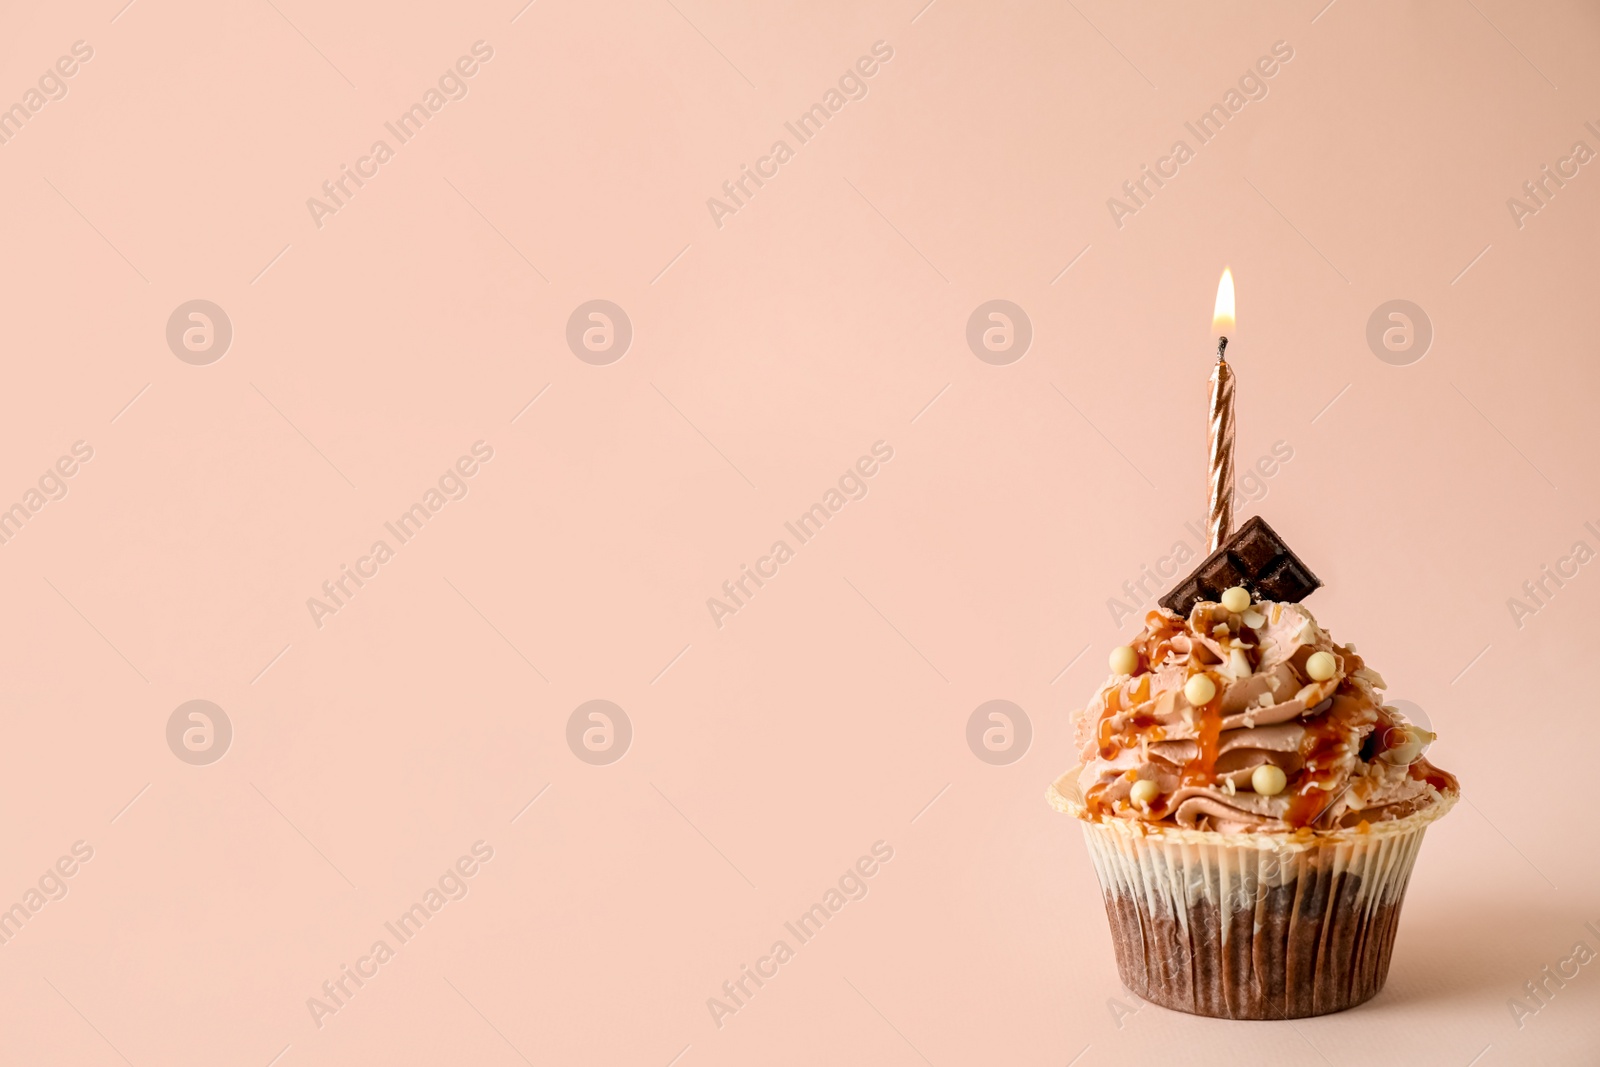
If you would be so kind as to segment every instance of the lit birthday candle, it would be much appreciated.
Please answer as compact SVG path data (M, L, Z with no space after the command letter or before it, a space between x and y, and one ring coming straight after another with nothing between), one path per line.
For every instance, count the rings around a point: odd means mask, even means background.
M1219 335L1216 363L1210 379L1210 396L1208 430L1209 492L1209 551L1215 551L1232 533L1235 480L1234 467L1234 375L1224 355L1229 338L1225 335L1235 327L1235 297L1231 270L1225 268L1218 285L1213 322L1213 332Z

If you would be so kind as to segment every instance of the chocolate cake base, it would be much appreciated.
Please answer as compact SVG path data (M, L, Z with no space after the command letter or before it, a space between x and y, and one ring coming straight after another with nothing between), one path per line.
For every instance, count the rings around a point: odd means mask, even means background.
M1078 819L1105 901L1119 972L1128 989L1152 1004L1202 1016L1246 1020L1294 1019L1343 1011L1373 998L1386 980L1403 899L1427 826L1450 810L1460 795L1455 787L1439 794L1433 803L1399 819L1306 833L1252 834L1147 826L1135 820L1093 818L1088 814L1076 784L1081 767L1060 776L1046 793L1053 808Z
M1344 1010L1367 1001L1381 989L1386 978L1403 897L1382 904L1360 899L1361 877L1349 872L1310 871L1293 883L1264 890L1250 906L1226 912L1215 903L1202 899L1189 906L1184 922L1171 913L1152 913L1143 902L1123 894L1107 894L1105 900L1119 971L1126 987L1146 1001L1179 1011L1218 1018L1264 1020L1301 1018Z

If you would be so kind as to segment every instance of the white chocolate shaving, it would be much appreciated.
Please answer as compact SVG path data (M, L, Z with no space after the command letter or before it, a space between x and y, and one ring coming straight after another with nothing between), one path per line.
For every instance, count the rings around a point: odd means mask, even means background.
M1382 675L1368 667L1362 667L1354 672L1352 677L1360 679L1379 689L1388 689Z
M1247 656L1243 649L1236 647L1230 651L1229 663L1234 679L1248 678L1253 672Z

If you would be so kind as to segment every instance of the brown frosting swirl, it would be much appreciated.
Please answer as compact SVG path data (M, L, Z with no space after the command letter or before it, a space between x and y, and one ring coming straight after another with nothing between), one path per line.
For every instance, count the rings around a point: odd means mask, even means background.
M1186 620L1162 608L1147 614L1144 632L1130 644L1138 658L1133 674L1112 676L1077 718L1075 737L1084 764L1078 781L1089 818L1116 818L1230 833L1348 827L1401 818L1458 789L1458 782L1419 754L1434 737L1381 702L1385 682L1348 646L1336 645L1301 603L1259 602L1236 614L1216 603L1201 602ZM1251 775L1265 763L1283 770L1288 784L1277 796L1254 793ZM1192 705L1184 693L1189 678L1204 673L1215 685L1215 696L1201 705ZM1313 681L1306 663L1317 651L1331 654L1336 669L1330 679ZM1132 799L1135 782L1153 781L1158 795L1147 803Z

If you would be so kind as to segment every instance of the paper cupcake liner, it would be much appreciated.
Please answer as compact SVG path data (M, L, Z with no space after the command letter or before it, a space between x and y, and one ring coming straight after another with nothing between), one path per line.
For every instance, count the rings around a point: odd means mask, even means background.
M1103 894L1120 975L1130 990L1151 1003L1194 1014L1228 1019L1292 1019L1340 1011L1367 1001L1381 989L1386 978L1403 897L1426 826L1454 805L1455 793L1403 819L1374 824L1365 833L1354 829L1322 831L1304 839L1291 833L1227 834L1162 827L1122 819L1086 820L1075 769L1054 782L1048 794L1053 807L1079 818Z

